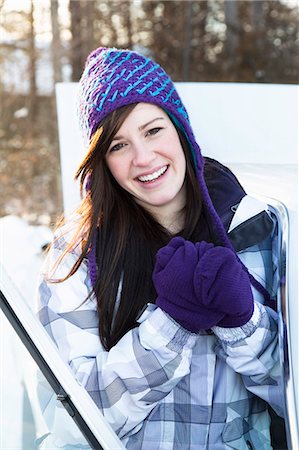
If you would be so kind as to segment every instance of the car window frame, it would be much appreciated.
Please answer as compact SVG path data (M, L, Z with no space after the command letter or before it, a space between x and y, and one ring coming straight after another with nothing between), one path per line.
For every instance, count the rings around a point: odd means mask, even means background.
M76 380L71 370L63 361L51 339L7 273L2 263L0 261L0 307L20 339L29 352L57 396L57 401L58 399L76 424L93 450L111 450L111 448L118 450L122 450L125 448L120 440L87 392Z
M298 426L296 406L295 383L293 366L294 362L292 359L290 336L291 319L290 314L290 297L289 293L290 273L289 246L289 238L290 228L288 211L285 205L277 199L265 197L258 197L268 204L269 210L276 218L278 230L278 264L279 278L280 282L277 293L278 330L279 350L282 374L283 390L285 406L285 425L288 448L292 449L299 448Z

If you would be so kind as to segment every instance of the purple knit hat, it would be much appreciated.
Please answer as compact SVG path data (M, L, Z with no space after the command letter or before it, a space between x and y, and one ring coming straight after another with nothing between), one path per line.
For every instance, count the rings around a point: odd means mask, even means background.
M188 115L172 81L163 69L154 61L142 55L132 51L113 48L104 48L100 47L92 52L88 57L79 85L79 119L84 139L89 143L100 122L111 112L125 105L142 102L157 105L167 112L175 123L184 133L189 143L193 158L202 195L203 204L208 215L214 231L221 244L227 247L232 248L224 228L210 198L203 174L204 161L200 148L195 139ZM96 278L95 249L93 247L89 255L90 276L94 286Z

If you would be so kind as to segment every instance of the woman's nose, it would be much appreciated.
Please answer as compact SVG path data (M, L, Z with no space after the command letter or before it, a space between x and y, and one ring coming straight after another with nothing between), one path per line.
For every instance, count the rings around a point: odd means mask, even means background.
M146 145L143 143L139 143L135 145L134 146L133 152L134 151L133 157L133 161L132 161L135 166L146 166L150 164L155 158L155 153L152 148L149 147L151 146Z

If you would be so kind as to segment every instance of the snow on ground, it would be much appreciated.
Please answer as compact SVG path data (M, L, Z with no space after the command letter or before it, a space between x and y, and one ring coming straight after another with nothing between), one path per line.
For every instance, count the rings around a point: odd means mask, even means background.
M26 448L33 448L32 444L28 446L34 432L34 429L27 403L24 407L24 378L32 366L33 361L26 351L2 312L0 312L0 389L1 393L0 410L0 449L20 450ZM52 241L52 232L45 226L31 226L24 220L15 216L6 216L0 219L0 260L10 277L14 282L28 304L33 308L37 282L43 259L43 247Z
M22 293L29 305L33 305L37 281L43 259L43 247L52 241L52 233L48 227L42 226L34 226L30 225L22 218L15 216L6 216L0 219L0 259L6 270L18 288Z

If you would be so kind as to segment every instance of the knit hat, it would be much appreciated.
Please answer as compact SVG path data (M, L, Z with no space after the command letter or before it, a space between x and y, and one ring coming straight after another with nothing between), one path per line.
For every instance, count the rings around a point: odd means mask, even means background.
M161 67L154 61L134 51L100 47L92 52L88 57L79 85L79 120L85 142L90 141L99 124L109 113L125 105L142 102L154 104L167 112L174 122L184 133L190 146L202 195L203 204L211 224L220 244L227 247L232 248L221 221L214 207L208 192L203 173L204 160L199 146L196 142L187 112L177 91L171 79ZM92 281L96 278L94 249L92 249L90 260L90 269Z

